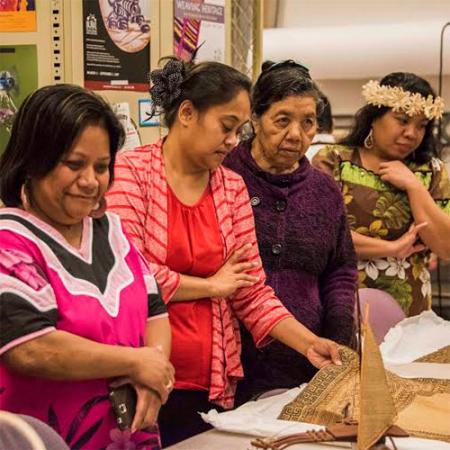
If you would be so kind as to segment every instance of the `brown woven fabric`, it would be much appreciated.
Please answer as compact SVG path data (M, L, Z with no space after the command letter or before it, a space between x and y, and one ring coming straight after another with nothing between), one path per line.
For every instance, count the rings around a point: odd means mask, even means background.
M285 406L279 418L285 420L290 420L318 424L327 426L343 420L345 416L360 418L359 369L359 358L355 352L345 347L341 351L342 366L329 366L319 371L297 398ZM447 421L450 416L450 380L428 379L404 379L386 370L386 379L397 413L396 424L404 429L414 436L432 439L436 439L450 442L450 428ZM446 347L418 360L421 362L450 363L450 347Z
M450 346L446 346L432 353L418 359L414 362L442 363L450 364Z
M366 324L364 332L364 350L362 358L361 370L360 399L360 408L357 443L359 450L367 450L381 438L389 427L393 424L396 417L396 411L390 391L387 382L386 375L380 351L370 326Z

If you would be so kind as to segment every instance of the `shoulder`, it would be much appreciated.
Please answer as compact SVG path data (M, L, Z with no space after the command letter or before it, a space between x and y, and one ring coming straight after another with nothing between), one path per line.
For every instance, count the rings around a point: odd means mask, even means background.
M224 161L223 165L238 173L242 171L244 167L242 159L243 159L243 154L249 150L251 143L250 141L245 141L238 144L229 154Z
M93 219L93 223L99 232L107 233L115 242L119 241L124 241L131 242L123 225L122 220L122 216L108 210L101 218Z
M312 159L322 158L337 162L344 160L351 160L353 156L355 149L344 145L336 144L329 144L331 145L326 145L320 149L316 156Z
M335 145L328 145L322 148L314 157L311 162L312 165L320 170L333 177L336 181L340 181L340 166L343 161L352 161L354 157L354 152L355 150L347 146L334 144Z
M226 167L223 166L223 165L214 171L213 176L220 180L226 193L233 192L237 193L242 190L247 188L246 187L243 177L231 169Z
M105 214L101 217L92 219L94 224L95 224L102 227L108 226L107 227L114 231L123 232L123 230L120 216L117 214L109 210L105 212Z
M327 190L327 191L341 195L339 187L335 180L326 173L325 173L316 167L311 167L311 173L310 182L314 183L315 186L319 187L323 190Z
M341 214L344 206L340 185L328 174L317 168L312 167L310 176L307 180L309 186L307 190L310 194L310 200L318 205L322 208L327 209L330 215Z
M37 236L33 233L33 229L39 229L39 224L36 224L31 215L17 208L2 208L0 211L0 233L1 249L8 245L21 245L23 246L30 245L34 247L34 242Z
M128 150L119 152L116 159L116 168L120 170L121 166L131 168L141 168L145 167L152 162L153 159L160 159L161 152L162 146L162 140L155 142L155 143L138 147L132 150Z
M41 247L41 242L33 232L27 226L27 213L22 213L15 208L2 208L0 211L0 268L7 269L11 269L23 263L28 265L33 264L44 266L45 259Z

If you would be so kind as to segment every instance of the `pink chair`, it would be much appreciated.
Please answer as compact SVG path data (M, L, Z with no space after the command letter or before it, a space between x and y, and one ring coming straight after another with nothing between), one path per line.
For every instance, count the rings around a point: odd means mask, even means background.
M390 329L406 317L405 314L395 299L391 295L384 291L370 288L361 288L359 292L361 311L362 316L364 317L365 305L369 303L369 322L376 339L379 344L383 341L384 337ZM355 305L355 317L357 317L357 311Z

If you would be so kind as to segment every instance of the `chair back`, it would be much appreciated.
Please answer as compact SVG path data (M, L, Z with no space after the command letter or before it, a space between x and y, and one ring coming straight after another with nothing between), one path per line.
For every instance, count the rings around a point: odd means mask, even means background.
M365 305L369 303L369 322L378 344L380 344L389 330L406 317L405 314L398 303L391 295L384 291L371 288L361 288L359 292L361 312L364 316ZM355 317L357 317L357 313L355 308Z

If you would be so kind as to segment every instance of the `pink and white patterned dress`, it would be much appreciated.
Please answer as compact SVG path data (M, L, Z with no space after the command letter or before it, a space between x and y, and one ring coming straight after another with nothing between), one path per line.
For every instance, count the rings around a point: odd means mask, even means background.
M146 321L167 316L166 308L160 297L157 285L138 252L124 234L118 216L108 213L100 219L84 218L81 248L76 250L54 229L34 216L16 208L2 208L0 212L0 354L29 340L57 330L61 330L104 344L137 347L144 346ZM33 416L52 426L65 440L71 449L104 449L108 450L129 449L160 449L158 428L133 433L119 432L108 397L108 379L81 381L57 381L15 374L0 362L0 409Z

